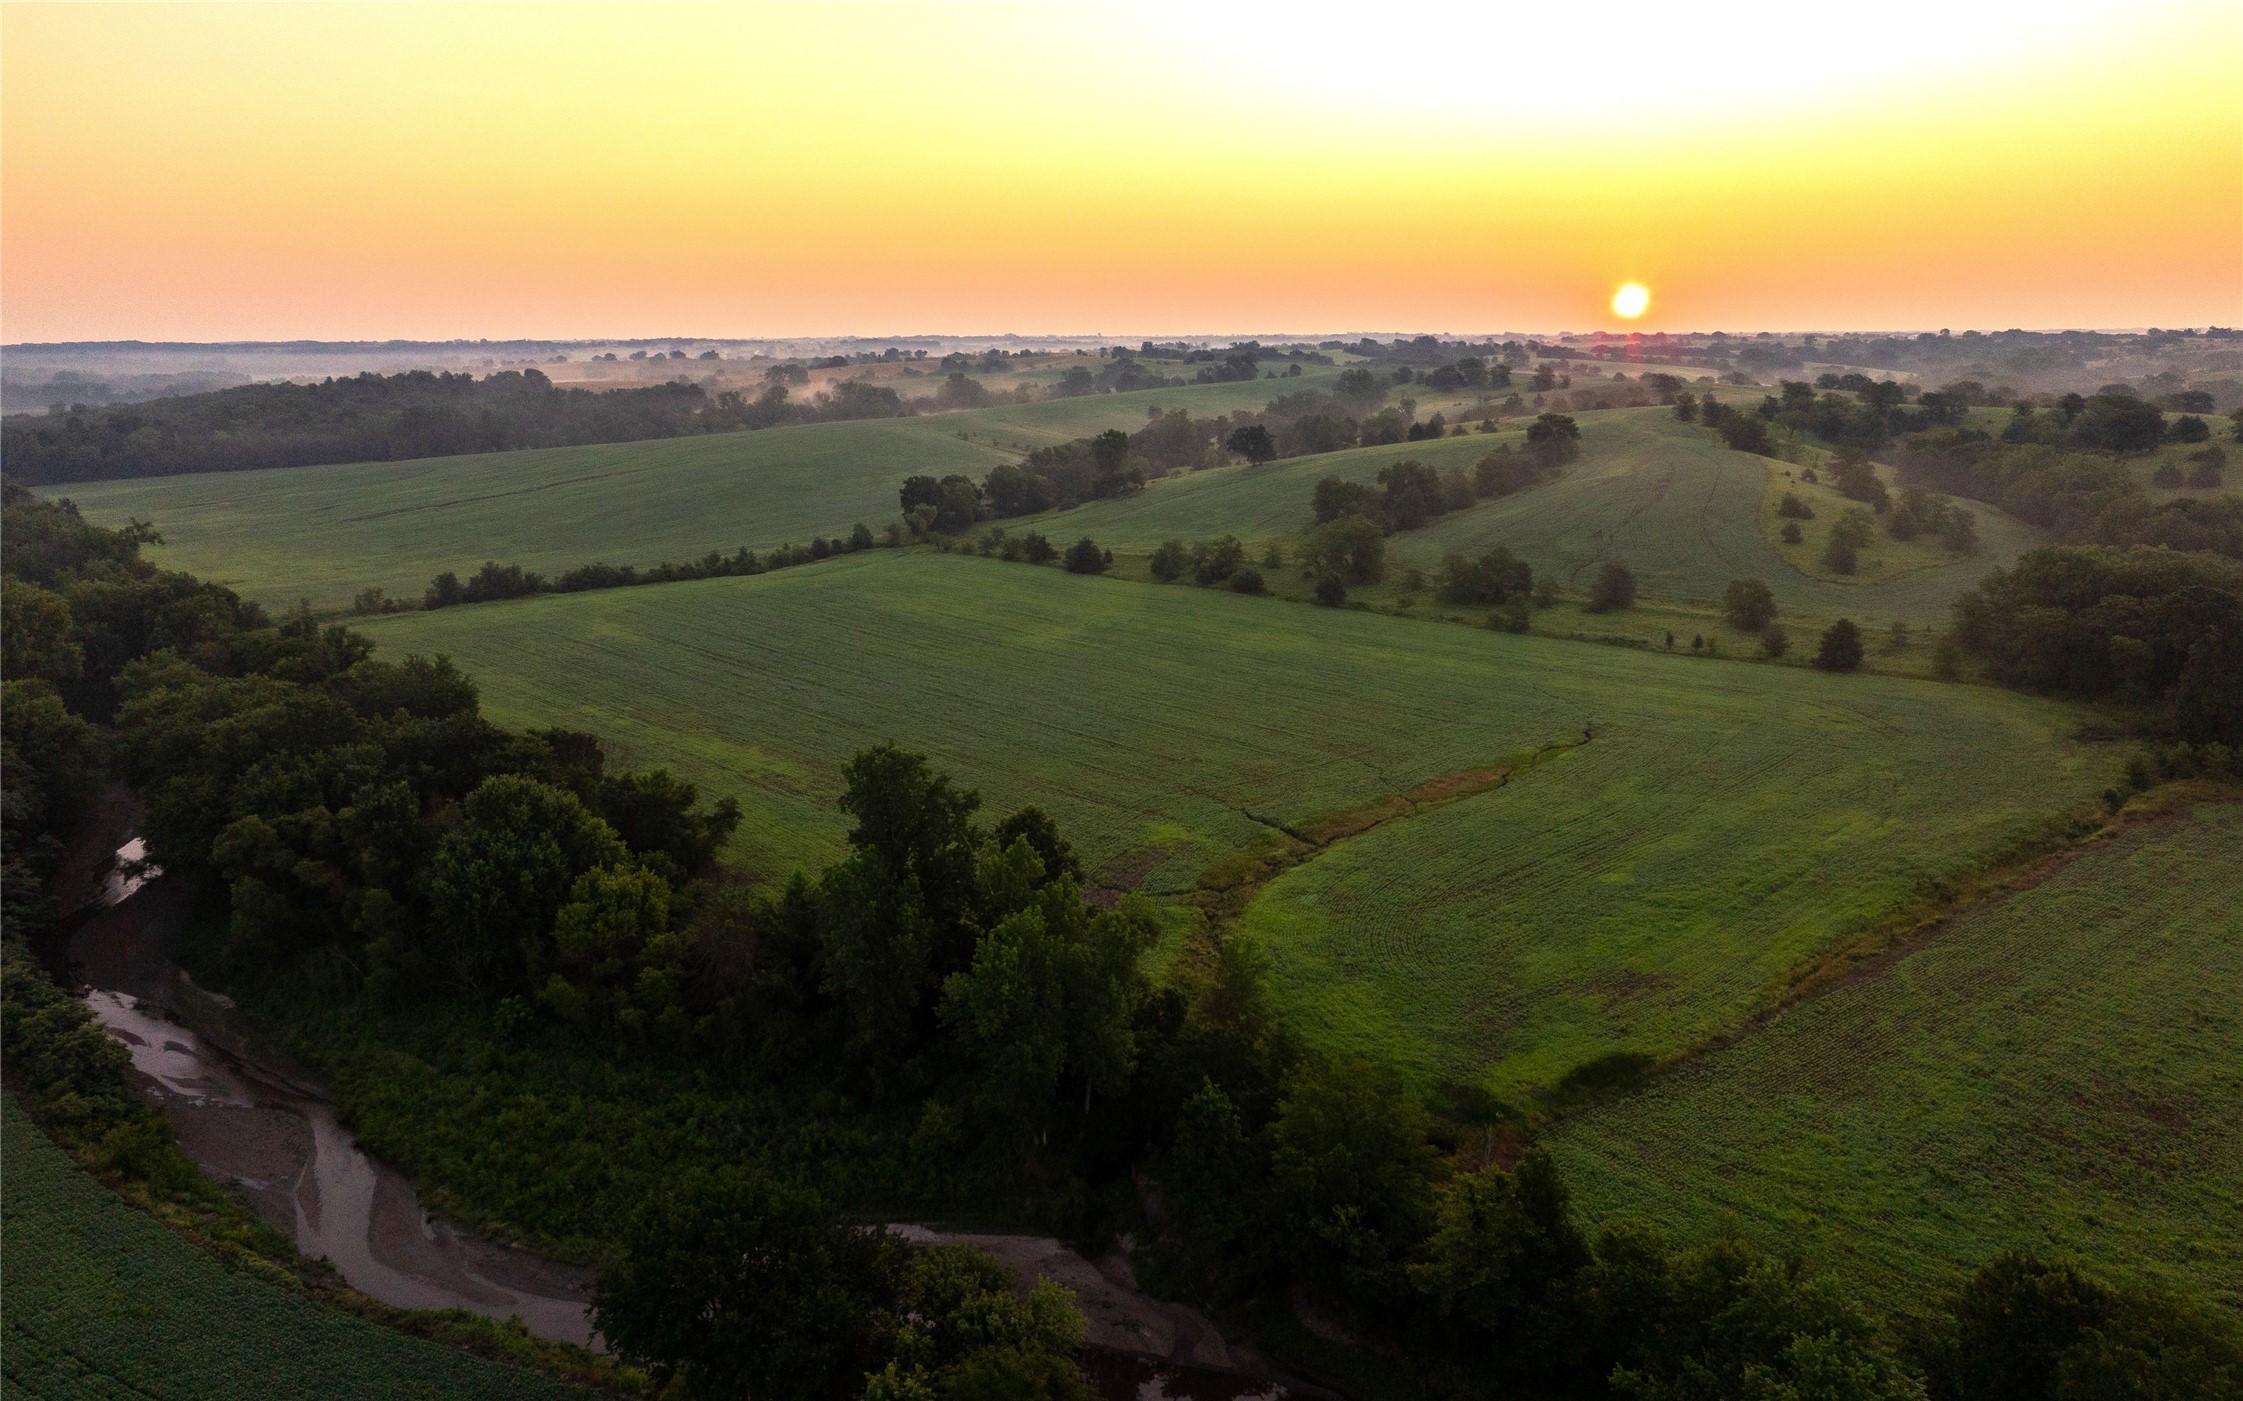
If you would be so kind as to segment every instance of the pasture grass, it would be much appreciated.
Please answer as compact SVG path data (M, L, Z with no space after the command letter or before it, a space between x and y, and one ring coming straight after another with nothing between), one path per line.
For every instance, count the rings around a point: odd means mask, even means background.
M121 1200L75 1165L8 1098L0 1097L0 1186L4 1186L6 1249L0 1258L7 1307L0 1314L0 1389L23 1398L156 1397L232 1401L241 1397L554 1398L587 1395L527 1371L409 1336L320 1305L302 1293L229 1269Z
M1836 1270L1879 1301L1906 1307L1958 1282L1988 1256L2013 1248L2065 1255L2243 1305L2243 872L2243 803L2204 801L2177 814L2134 821L2029 887L1961 914L1729 1046L1694 1058L1636 1095L1573 1113L1545 1137L1587 1211L1645 1218L1687 1236L1735 1227Z
M1879 530L1856 577L1819 576L1819 551L1844 502L1834 491L1785 479L1797 467L1728 449L1708 432L1674 419L1669 408L1596 410L1578 415L1583 454L1552 482L1459 511L1389 540L1390 582L1357 595L1381 608L1400 600L1399 582L1412 567L1430 578L1450 552L1474 558L1501 545L1576 598L1584 596L1602 563L1617 559L1635 573L1643 598L1717 610L1730 580L1756 577L1768 582L1788 620L1823 625L1841 616L1880 626L1899 619L1917 628L1944 624L1950 604L1992 570L2043 541L2043 534L1980 502L1963 503L1978 516L1980 547L1975 555L1956 559L1924 541L1903 545ZM1136 495L1006 524L1070 541L1085 534L1116 550L1145 555L1165 540L1236 534L1256 559L1270 543L1292 551L1312 522L1314 483L1328 475L1370 484L1389 463L1413 458L1441 470L1470 467L1496 444L1522 442L1524 423L1513 419L1498 432L1357 449L1254 466L1225 467L1164 479ZM1808 545L1795 563L1772 513L1785 488L1816 495ZM1657 637L1659 630L1621 616L1612 621L1635 636Z
M665 764L747 809L734 854L768 877L840 852L839 769L858 748L887 739L916 750L986 796L990 816L1033 802L1058 818L1100 883L1182 896L1219 863L1336 814L1578 738L1592 721L1597 739L1510 784L1340 842L1269 886L1244 919L1271 946L1280 997L1315 1041L1389 1056L1425 1080L1472 1080L1504 1093L1550 1082L1578 1063L1621 1048L1665 1054L1733 1023L1786 968L1874 919L1925 880L2005 845L2044 816L2101 790L2117 757L2072 741L2081 719L2071 708L1985 689L1719 662L1406 621L1183 587L1156 588L953 555L877 552L769 575L530 600L376 619L366 629L387 652L448 652L480 683L487 712L505 724L567 725L608 735L631 765Z

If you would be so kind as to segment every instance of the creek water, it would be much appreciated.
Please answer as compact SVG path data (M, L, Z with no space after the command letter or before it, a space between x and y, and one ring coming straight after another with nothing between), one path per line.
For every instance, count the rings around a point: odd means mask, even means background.
M418 1309L460 1308L500 1319L517 1318L537 1337L599 1347L589 1315L591 1275L582 1269L486 1241L423 1209L409 1179L359 1147L311 1076L251 1041L228 999L198 987L172 960L192 893L185 883L146 865L138 838L124 844L64 943L63 970L110 1036L128 1048L142 1094L167 1112L182 1152L206 1175L235 1187L269 1224L290 1234L303 1254L330 1261L349 1286L390 1306ZM922 1245L950 1239L987 1250L1028 1281L1052 1277L1076 1292L1091 1330L1086 1365L1103 1401L1265 1401L1332 1394L1292 1378L1290 1386L1270 1379L1270 1363L1250 1348L1227 1343L1204 1316L1138 1293L1125 1259L1090 1261L1047 1238L1003 1235L950 1236L906 1225L901 1234Z
M143 1094L167 1112L183 1153L209 1177L235 1186L268 1223L292 1236L303 1255L328 1260L351 1287L388 1305L417 1309L459 1308L501 1319L518 1318L535 1336L594 1346L588 1271L482 1240L426 1211L406 1177L360 1148L314 1083L275 1058L250 1052L246 1038L225 1033L229 1002L198 988L169 961L188 896L181 884L144 865L141 842L124 844L93 908L69 935L66 957L72 979L86 985L84 1001L112 1038L128 1048Z

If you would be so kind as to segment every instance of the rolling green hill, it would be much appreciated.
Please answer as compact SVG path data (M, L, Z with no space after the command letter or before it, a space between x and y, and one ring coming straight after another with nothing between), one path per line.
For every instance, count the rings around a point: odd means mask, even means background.
M900 483L913 473L982 475L999 462L1018 460L1016 445L1039 446L1116 427L1141 428L1152 405L1209 415L1262 406L1276 393L1319 383L1336 371L1322 369L1292 380L1216 384L1047 401L926 417L805 425L709 436L456 457L86 483L60 488L97 524L154 521L166 541L150 558L222 583L271 606L339 607L369 585L415 600L437 572L468 572L488 558L552 573L592 561L646 565L743 547L760 550L895 519Z
M1884 959L1726 1049L1707 1054L1637 1094L1562 1121L1549 1143L1590 1210L1647 1218L1688 1234L1732 1224L1839 1271L1881 1301L1903 1305L1950 1284L1998 1250L2033 1249L2161 1278L2243 1308L2243 1024L2235 994L2243 985L2243 804L2225 803L2135 825L2030 888L1951 920L1906 957Z
M231 1400L238 1398L558 1398L585 1394L533 1374L387 1329L227 1268L117 1198L74 1164L7 1098L0 1105L5 1215L4 1322L0 1322L0 1391L41 1401L104 1397Z
M487 711L502 722L569 725L604 733L632 765L668 764L748 809L737 851L766 874L840 850L839 767L855 749L886 738L926 752L1001 812L1030 801L1051 810L1106 884L1182 892L1220 858L1451 776L1511 767L1536 750L1598 734L1499 788L1340 842L1273 884L1246 919L1270 938L1281 994L1321 1040L1390 1054L1421 1075L1524 1086L1614 1049L1670 1050L1729 1023L1786 967L1905 896L1915 882L1998 846L2037 818L2102 789L2112 758L2075 743L2070 709L1988 690L1655 655L934 554L877 552L761 576L397 615L367 624L386 652L449 652L480 682Z
M1789 565L1762 531L1762 500L1788 469L1781 462L1728 450L1706 431L1675 421L1668 409L1611 409L1579 415L1583 455L1554 482L1462 511L1391 541L1392 559L1431 570L1450 552L1474 556L1503 545L1564 586L1585 591L1599 562L1614 558L1630 565L1645 595L1718 604L1730 579L1756 577L1769 581L1781 608L1807 615L1944 624L1948 604L1991 569L2007 565L2042 534L1981 503L1966 503L1978 518L1981 545L1975 556L1882 578L1873 563L1853 583L1818 580ZM1147 551L1167 538L1194 540L1228 532L1255 544L1296 534L1310 524L1313 484L1327 474L1370 483L1380 468L1407 457L1441 468L1468 467L1496 443L1520 441L1517 431L1355 450L1252 467L1223 468L1159 482L1137 497L1091 503L1034 523L1056 538L1089 534L1110 547ZM1825 509L1836 494L1803 487Z

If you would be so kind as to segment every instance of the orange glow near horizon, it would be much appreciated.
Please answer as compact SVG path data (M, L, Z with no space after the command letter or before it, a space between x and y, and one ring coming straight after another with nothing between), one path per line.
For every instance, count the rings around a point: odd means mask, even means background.
M1874 23L1792 7L1526 16L1434 7L1383 30L1377 14L1249 7L476 5L56 6L0 6L0 335L7 340L879 335L918 332L1160 334L1409 330L2174 326L2243 323L2243 7L2037 8L2028 26L2009 14L1893 4ZM1611 291L1625 277L1660 291L1640 320L1619 315Z

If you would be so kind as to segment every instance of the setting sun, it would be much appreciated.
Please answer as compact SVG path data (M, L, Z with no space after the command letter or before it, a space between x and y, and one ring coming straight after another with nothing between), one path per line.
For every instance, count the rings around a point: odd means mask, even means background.
M1621 286L1613 296L1611 304L1613 312L1621 318L1633 320L1641 316L1649 305L1650 295L1647 289L1639 283L1630 282Z

